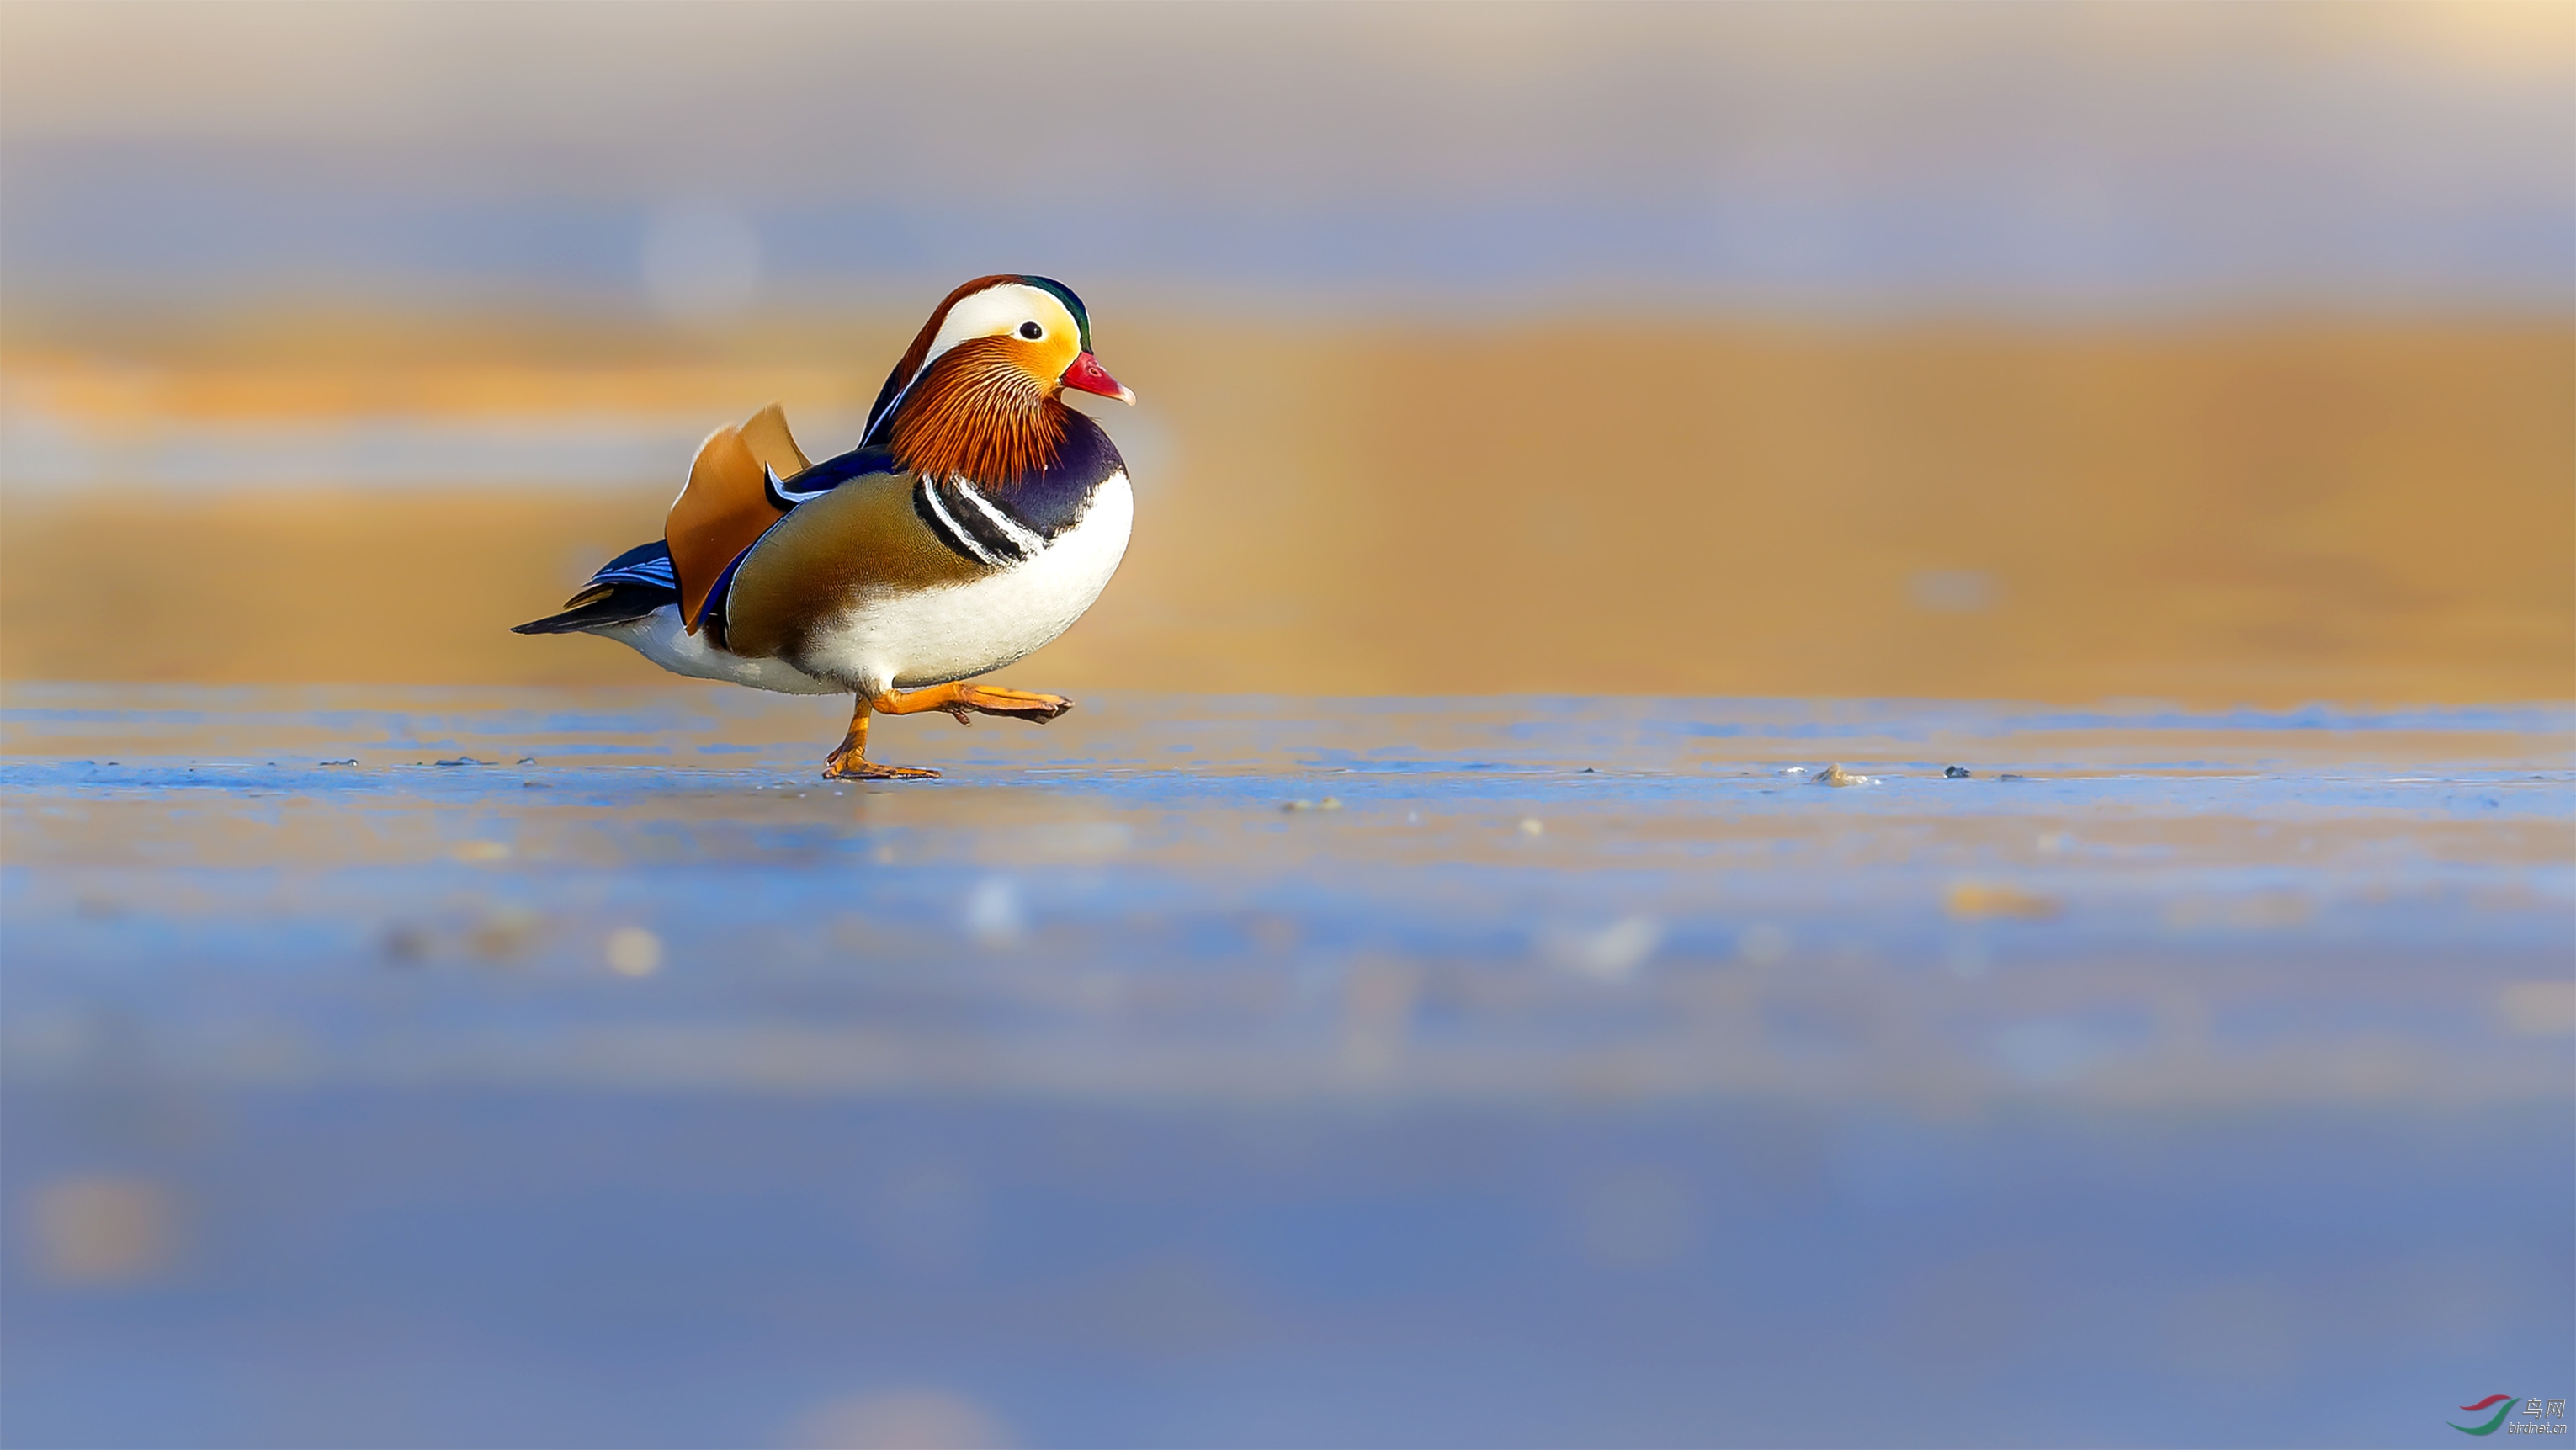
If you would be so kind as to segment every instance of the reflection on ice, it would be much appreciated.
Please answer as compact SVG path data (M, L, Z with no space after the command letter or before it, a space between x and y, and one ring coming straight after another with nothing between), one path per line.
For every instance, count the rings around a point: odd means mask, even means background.
M2571 722L2552 709L2222 716L1752 702L1096 701L1046 732L913 730L903 750L949 777L882 789L813 780L809 709L718 695L57 689L12 699L0 906L0 1213L18 1229L0 1271L11 1438L440 1440L793 1443L1981 1439L2008 1401L2035 1438L2375 1440L2465 1382L2552 1372L2576 1355L2565 1297L2526 1292L2576 1273ZM158 1399L99 1398L138 1354L172 1367ZM1820 736L1865 790L1808 790Z

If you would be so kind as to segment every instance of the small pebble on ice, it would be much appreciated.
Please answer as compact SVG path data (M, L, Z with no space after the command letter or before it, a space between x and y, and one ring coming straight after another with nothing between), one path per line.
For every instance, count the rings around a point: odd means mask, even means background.
M611 970L622 976L637 978L653 975L661 966L664 954L662 941L655 933L643 927L629 926L613 930L604 941L603 954Z
M1963 919L2005 917L2042 920L2057 916L2062 908L2056 899L2004 884L1959 881L1945 892L1944 906L1950 916Z

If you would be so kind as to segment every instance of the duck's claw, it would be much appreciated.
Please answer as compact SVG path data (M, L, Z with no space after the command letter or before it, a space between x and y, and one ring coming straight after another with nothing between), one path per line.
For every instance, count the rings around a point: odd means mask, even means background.
M1074 702L1062 696L1020 691L1002 687L953 683L905 691L888 691L868 703L875 712L892 715L914 714L934 710L947 712L964 722L971 713L1006 716L1044 724L1072 710Z
M1043 724L1060 717L1073 709L1076 703L1066 697L1001 688L969 685L961 688L959 706L982 713L1009 716Z
M837 753L828 762L821 776L825 779L889 780L896 779L935 779L941 774L935 769L905 767L879 764L854 755L845 756Z

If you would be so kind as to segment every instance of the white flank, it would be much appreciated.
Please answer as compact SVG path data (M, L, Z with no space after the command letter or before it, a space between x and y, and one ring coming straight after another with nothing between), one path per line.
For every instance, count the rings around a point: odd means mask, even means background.
M872 695L891 687L917 687L968 678L1008 665L1052 641L1082 615L1102 591L1122 559L1132 525L1133 501L1128 479L1122 471L1101 482L1083 519L1032 558L969 582L925 590L878 593L861 599L849 612L819 632L807 663L861 683Z
M812 677L779 660L745 658L714 649L704 632L692 636L682 628L677 604L667 604L640 620L589 631L628 645L665 670L685 676L731 682L768 691L798 694L846 693L846 686Z

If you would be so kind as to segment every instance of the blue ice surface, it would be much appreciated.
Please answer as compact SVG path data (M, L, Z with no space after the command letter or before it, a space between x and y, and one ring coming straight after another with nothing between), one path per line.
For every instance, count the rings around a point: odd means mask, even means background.
M1104 697L1051 726L885 721L878 753L948 772L935 783L823 783L813 770L842 723L824 703L722 693L15 686L0 713L0 1207L15 1230L0 1276L0 1440L49 1444L745 1444L1000 1439L1032 1444L2415 1444L2486 1393L2560 1393L2576 1349L2576 715L2560 706L2262 712L1892 702ZM1814 785L1828 762L1869 784Z

